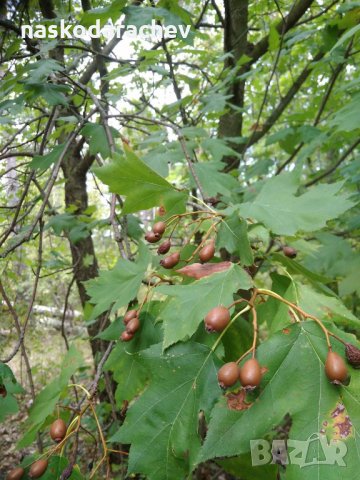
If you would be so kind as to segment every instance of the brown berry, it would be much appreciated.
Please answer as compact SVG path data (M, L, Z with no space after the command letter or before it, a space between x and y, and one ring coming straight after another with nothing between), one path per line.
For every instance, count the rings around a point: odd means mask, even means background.
M0 396L4 398L7 396L7 390L5 386L4 385L0 385Z
M178 252L174 252L174 253L166 257L162 260L161 260L160 264L163 268L167 269L171 269L172 268L178 264L180 260L180 253Z
M127 331L126 331L122 332L122 333L120 337L121 341L126 342L131 341L134 335L131 333Z
M136 317L137 317L138 313L137 310L128 310L124 316L123 321L123 322L125 325L129 323L129 321Z
M29 476L30 478L34 478L36 479L41 477L45 472L48 466L48 460L44 459L41 459L32 464L32 465L29 472Z
M345 351L346 353L346 357L349 363L355 368L360 368L360 349L355 346L355 345L348 343L347 342Z
M138 317L133 317L126 326L126 332L132 334L136 333L140 326L140 322Z
M166 223L161 221L154 224L152 229L155 234L163 235L166 229Z
M208 332L221 332L227 326L230 321L230 314L227 308L223 306L217 306L209 311L206 316L204 322L205 320L205 327Z
M225 364L219 369L218 374L218 381L221 388L225 388L233 386L237 381L239 377L239 369L238 365L234 362L230 362Z
M53 422L50 428L50 435L53 440L57 443L61 442L65 437L67 431L67 427L65 423L62 419L59 418Z
M153 232L147 232L145 236L146 241L153 244L153 243L157 243L161 238L161 235L157 234Z
M344 359L340 355L333 351L329 350L326 360L325 365L325 371L328 378L332 383L337 384L341 384L345 382L348 377L348 373L346 365Z
M283 250L284 255L290 258L295 258L297 255L297 250L295 248L288 246L283 246L282 250Z
M214 206L215 206L219 203L220 203L221 200L218 198L213 196L211 197L205 198L204 201L208 204Z
M168 253L171 247L171 241L169 240L165 240L158 248L157 252L160 256L161 255Z
M200 260L204 263L210 260L214 257L215 251L215 242L216 241L212 240L200 250L199 255Z
M166 210L164 206L160 206L158 209L157 214L160 216L164 216L166 214Z
M250 358L252 359L247 360L240 369L239 376L240 382L242 386L246 389L251 390L255 388L260 385L262 375L261 372L261 368L259 362L254 358Z
M19 467L17 467L10 471L6 477L6 480L21 480L21 479L25 473L23 468Z

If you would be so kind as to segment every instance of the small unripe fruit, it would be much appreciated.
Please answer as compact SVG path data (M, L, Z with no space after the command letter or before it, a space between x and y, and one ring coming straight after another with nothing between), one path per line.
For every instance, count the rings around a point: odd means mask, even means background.
M326 360L325 365L325 372L328 378L332 383L337 384L344 383L348 377L348 373L346 365L344 359L339 355L335 352L329 350Z
M19 467L17 467L10 471L6 477L6 480L21 480L21 479L25 473L23 468Z
M126 326L126 332L132 334L136 333L140 326L140 322L138 317L133 317Z
M221 388L226 388L234 385L237 381L239 377L239 369L238 365L234 362L230 362L225 364L219 369L218 374L218 381Z
M172 268L178 264L180 260L180 253L178 252L174 252L174 253L166 257L162 260L161 260L160 264L163 268L167 269L171 269Z
M360 368L360 349L353 345L354 344L347 343L346 346L346 356L349 363L355 368Z
M297 255L297 250L295 248L288 246L283 246L283 251L284 255L290 258L295 258Z
M158 248L157 252L160 256L161 255L168 253L171 247L171 241L169 240L165 240Z
M134 335L132 333L126 331L122 332L122 333L120 337L121 341L126 342L131 341Z
M157 243L161 238L161 235L158 234L151 231L152 232L147 232L145 236L146 241L153 244L153 243Z
M59 418L53 422L50 428L50 435L53 440L57 443L61 442L65 437L66 435L67 428L65 422L61 419Z
M221 332L227 326L230 321L230 314L227 308L223 306L217 306L209 311L206 316L204 322L205 320L205 327L208 332Z
M166 229L166 223L161 221L154 224L152 229L155 234L163 235Z
M136 317L137 317L138 313L137 310L128 310L124 316L123 321L123 322L125 325L129 323L129 321Z
M210 260L214 257L215 251L215 244L214 240L212 240L200 250L199 255L200 260L204 263Z
M259 362L254 358L250 358L252 359L247 360L244 364L240 369L239 375L239 379L242 386L246 389L251 390L255 388L260 385L262 375L261 372L261 368Z
M32 465L29 472L29 477L32 478L36 479L41 477L45 472L48 466L48 460L44 459L40 459L33 464Z

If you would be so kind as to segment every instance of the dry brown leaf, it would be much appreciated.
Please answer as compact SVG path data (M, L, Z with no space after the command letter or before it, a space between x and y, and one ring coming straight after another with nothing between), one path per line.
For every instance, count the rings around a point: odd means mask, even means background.
M205 264L195 263L182 268L176 272L189 277L197 279L212 275L212 274L224 271L230 268L232 264L231 262L220 262L218 263L213 263Z

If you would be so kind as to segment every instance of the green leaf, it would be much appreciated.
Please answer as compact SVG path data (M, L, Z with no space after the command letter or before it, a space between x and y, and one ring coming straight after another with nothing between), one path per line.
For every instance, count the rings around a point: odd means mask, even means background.
M90 298L89 303L95 305L91 315L90 319L94 319L110 308L115 311L121 307L128 305L129 302L135 298L139 289L150 260L150 253L146 246L141 243L139 250L139 256L137 262L132 262L128 260L121 259L112 270L101 271L98 277L85 282L86 290Z
M222 221L219 228L216 243L218 248L225 248L230 253L238 255L242 264L246 266L254 264L254 259L247 232L247 222L239 216L238 212L235 212Z
M306 278L306 279L312 283L318 284L319 282L326 284L331 282L331 278L321 275L310 270L305 267L301 264L295 260L287 257L282 254L276 252L271 254L271 259L274 261L279 263L285 267L288 273L295 274L299 274Z
M113 377L117 384L115 395L115 399L118 406L121 407L124 400L130 401L138 394L143 391L149 377L148 371L142 364L137 361L137 353L148 348L152 345L159 343L162 339L161 324L155 324L155 317L148 304L147 306L150 310L140 314L140 329L137 333L132 341L128 343L118 342L113 350L104 366L104 370L109 370L113 372ZM117 340L124 329L122 319L118 319L118 321L113 323L100 337L110 340ZM113 326L113 329L110 335L110 330Z
M18 411L18 404L14 394L23 393L24 391L20 385L18 384L12 371L9 366L1 362L0 363L0 386L5 387L7 393L5 397L0 394L0 422L3 422L6 416L14 414Z
M138 28L144 25L150 25L153 19L158 20L156 19L162 20L165 26L173 25L176 26L182 25L184 27L189 24L189 15L186 16L187 11L179 7L174 9L173 1L171 2L162 2L166 4L166 8L129 5L123 10L126 15L125 24L128 25L133 25ZM193 30L191 30L186 38L184 38L178 32L177 39L182 40L186 43L192 45L195 35ZM188 18L186 24L184 22L184 18Z
M346 103L344 107L336 111L332 118L329 122L329 127L335 127L337 132L350 132L359 129L360 115L360 94L358 93L352 97L350 102Z
M277 476L278 470L278 465L263 465L259 468L254 468L252 465L251 454L245 454L235 458L221 460L216 462L227 472L234 476L236 478L241 478L241 480L277 480L280 478Z
M127 2L126 0L113 0L109 6L101 8L94 8L85 12L81 18L79 23L87 28L92 27L90 26L95 25L97 20L101 20L100 21L101 26L105 25L110 18L114 22L116 22L120 16L123 8Z
M60 85L48 83L32 83L24 85L24 90L26 91L30 101L40 96L44 98L50 106L63 105L68 105L68 100L64 94L65 93L69 93L70 89L67 85Z
M18 442L18 448L24 448L32 443L45 420L53 412L62 392L67 386L70 378L83 363L82 356L75 346L71 346L64 359L61 366L60 376L48 384L37 396L29 412L29 416L26 422L27 431L22 439Z
M121 156L115 153L114 159L111 163L102 167L94 169L95 174L109 187L111 192L127 196L123 209L123 214L132 213L142 210L148 209L155 206L165 205L166 210L170 210L176 204L176 213L184 212L184 204L187 197L185 193L176 191L173 186L144 163L140 160L130 148L124 147L125 156Z
M206 113L210 112L213 113L220 113L224 111L227 104L227 100L228 100L233 96L229 95L225 95L219 92L212 92L207 95L203 95L201 98L201 103L204 105L201 112Z
M338 41L333 47L330 52L331 52L352 37L359 31L360 31L360 25L357 25L352 28L344 33Z
M217 361L208 347L194 343L174 345L165 355L161 355L161 345L156 345L138 355L138 361L152 372L152 380L147 390L129 410L123 426L110 440L114 442L131 443L128 467L128 475L135 473L142 473L150 480L170 480L183 478L192 471L201 445L198 433L199 413L203 411L207 419L212 406L221 392L217 383Z
M271 334L285 327L293 320L290 315L288 306L272 297L269 297L265 303L259 305L258 310L258 314L260 321L264 320L267 322L270 334ZM272 290L287 300L297 303L296 289L294 283L289 277L274 273L271 275L272 281Z
M95 154L100 153L104 159L110 156L110 147L107 135L104 126L99 124L91 123L89 122L82 128L80 133L88 139L90 152L91 154ZM119 134L114 128L110 128L111 133L113 138L118 138Z
M321 293L306 285L297 284L297 290L299 297L299 304L305 311L314 315L323 320L329 320L339 324L351 326L355 328L360 328L360 321L352 312L348 310L338 297L334 294L332 296Z
M273 24L270 26L269 37L269 47L270 51L274 51L278 49L280 45L280 36L275 24Z
M211 137L206 139L202 141L201 145L203 149L210 153L214 162L218 162L222 160L224 156L240 157L240 155L233 149L227 145L227 141L222 138L215 138Z
M193 165L201 184L205 192L208 196L215 196L219 194L230 196L234 190L239 189L239 182L235 178L228 174L223 173L219 170L223 169L223 164L216 162L208 162L200 163L198 162ZM195 185L194 181L191 182Z
M281 424L285 416L289 415L292 423L289 435L290 441L301 441L310 451L303 453L289 464L286 469L286 480L307 480L320 479L335 480L344 477L344 468L336 464L321 464L316 461L324 458L320 439L331 441L336 438L345 444L347 451L344 461L346 462L346 478L351 478L357 475L359 459L360 400L359 373L351 368L352 378L349 386L339 388L328 381L324 371L324 362L328 351L321 329L313 322L304 322L290 326L286 333L280 332L276 334L258 348L257 357L261 365L268 369L264 376L256 400L247 410L237 411L229 409L224 398L213 410L206 439L198 461L204 461L211 458L244 454L250 452L250 442L256 440L272 439L275 433L274 428ZM343 352L338 342L332 346L336 351ZM306 463L315 459L315 464L301 468ZM255 398L250 396L247 401Z
M345 194L338 195L343 183L323 184L313 187L303 195L295 196L299 187L299 181L296 173L286 173L271 178L265 182L256 198L251 202L240 204L239 211L243 217L254 218L272 230L273 233L281 235L293 235L299 231L313 231L323 228L330 219L336 218L354 205Z
M41 59L34 62L28 64L25 69L25 72L29 72L28 76L25 83L32 84L36 84L41 83L48 78L51 74L62 71L64 70L64 66L55 60L50 58L46 59Z
M45 170L49 168L53 164L57 162L63 152L65 144L59 144L54 147L50 153L43 155L38 155L34 156L31 162L30 161L29 167L34 170L39 169Z
M173 13L178 17L185 23L183 24L191 24L192 22L192 18L190 13L179 5L179 0L160 0L157 5L157 7L162 7L168 10Z
M140 240L143 236L144 232L140 225L141 225L141 220L136 216L130 214L126 216L126 223L127 233L129 237L136 240Z
M167 295L172 298L165 305L164 309L160 312L160 316L163 320L164 328L164 349L181 340L187 339L193 335L209 310L218 305L229 305L233 300L233 294L240 289L248 290L252 284L251 279L246 272L236 265L232 265L228 270L205 277L188 285L166 286L161 286L157 288L157 292Z
M68 235L70 240L74 243L76 243L80 240L88 237L90 233L90 225L84 221L79 218L84 218L84 216L78 216L67 213L52 216L49 221L46 225L46 229L48 228L52 228L56 235L60 236L64 232Z

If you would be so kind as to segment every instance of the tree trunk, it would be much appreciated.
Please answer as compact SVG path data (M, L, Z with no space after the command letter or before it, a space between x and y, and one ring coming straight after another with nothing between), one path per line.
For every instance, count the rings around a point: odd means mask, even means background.
M88 201L86 177L89 166L84 167L84 161L77 150L73 148L66 160L63 163L63 171L65 179L65 204L67 209L71 208L75 215L84 214L88 206ZM90 232L88 237L79 240L75 243L69 239L69 243L71 252L75 279L77 286L81 303L83 308L89 299L86 292L84 282L98 276L98 265L91 233ZM95 362L98 356L103 350L102 345L102 341L94 338L99 331L104 318L101 317L87 328L90 339L90 343Z
M224 43L224 52L233 54L225 60L225 68L234 68L240 59L247 51L248 44L247 40L248 18L248 0L224 0L225 16ZM232 95L231 102L236 108L232 108L220 118L219 129L219 137L242 137L243 113L241 110L244 106L245 80L239 78L243 72L241 68L236 78L231 86L229 92ZM227 157L224 161L228 164L233 163L233 157ZM232 148L237 151L242 147L237 144L233 144Z

